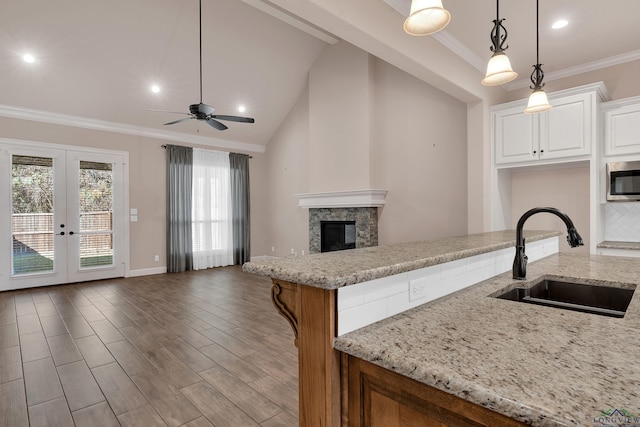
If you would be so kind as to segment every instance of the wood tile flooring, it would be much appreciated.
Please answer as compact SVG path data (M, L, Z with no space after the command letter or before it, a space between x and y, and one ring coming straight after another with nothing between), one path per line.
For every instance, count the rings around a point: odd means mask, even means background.
M184 427L298 426L297 355L290 327L270 303L270 279L245 274L236 266L202 271L90 282L0 293L0 426L153 426Z

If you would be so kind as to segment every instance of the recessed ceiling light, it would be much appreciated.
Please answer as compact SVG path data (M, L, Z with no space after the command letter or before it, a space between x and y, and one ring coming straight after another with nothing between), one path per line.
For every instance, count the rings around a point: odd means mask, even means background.
M160 87L157 85L152 85L151 87L151 91L156 94L160 92Z
M28 53L25 53L22 58L25 62L29 63L33 63L35 62L35 58L32 54Z
M557 21L552 25L553 30L554 29L558 29L566 27L568 25L568 21L563 19L561 19Z
M246 111L246 107L242 105L241 104L238 108L238 111L242 113Z

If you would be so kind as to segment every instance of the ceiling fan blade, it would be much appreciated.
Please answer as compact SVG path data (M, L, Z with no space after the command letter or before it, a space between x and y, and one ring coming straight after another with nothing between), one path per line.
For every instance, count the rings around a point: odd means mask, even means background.
M145 109L145 111L159 112L175 114L190 115L189 113L181 112L177 112L164 110L150 109Z
M212 127L218 130L224 130L228 129L228 127L222 123L212 118L205 118L206 122Z
M226 115L211 115L210 117L221 120L225 120L230 121L248 123L253 123L256 121L252 118Z
M185 118L181 119L166 123L163 125L171 125L175 124L189 120L193 119L193 117L187 117L189 118Z

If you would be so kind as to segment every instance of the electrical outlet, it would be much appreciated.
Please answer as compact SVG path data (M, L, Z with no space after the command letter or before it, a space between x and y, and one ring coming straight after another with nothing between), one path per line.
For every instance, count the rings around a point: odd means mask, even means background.
M426 286L423 282L419 281L414 281L409 283L409 302L414 301L421 298L425 296L426 290Z
M303 256L305 255L305 251L303 249L301 252L302 257Z
M272 245L271 250L272 253L275 252L275 246L273 246Z
M291 253L292 255L295 254L294 248L291 248Z
M159 262L160 261L160 257L159 255L155 255L154 260L155 262Z

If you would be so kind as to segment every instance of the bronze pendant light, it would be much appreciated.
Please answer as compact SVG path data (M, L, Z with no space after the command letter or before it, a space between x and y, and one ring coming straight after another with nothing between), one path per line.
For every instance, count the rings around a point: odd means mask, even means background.
M524 112L527 113L538 113L546 111L552 108L548 101L547 95L543 89L545 84L543 83L544 75L539 58L539 0L536 0L536 64L532 67L535 67L531 75L530 79L533 84L531 87L533 91L529 98L528 104Z
M495 86L510 82L516 78L518 74L512 69L509 59L504 51L509 47L506 45L507 33L507 29L501 24L504 20L499 18L499 0L496 0L496 19L493 20L494 26L491 33L492 46L490 48L493 54L488 63L486 74L481 83L486 86Z

